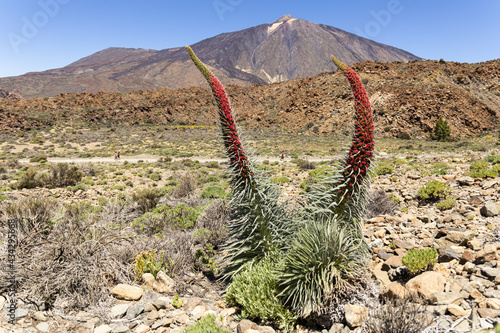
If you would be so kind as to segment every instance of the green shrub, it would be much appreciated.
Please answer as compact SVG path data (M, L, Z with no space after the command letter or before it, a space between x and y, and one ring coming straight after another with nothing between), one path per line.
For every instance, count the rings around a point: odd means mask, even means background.
M30 189L43 186L43 178L37 169L31 167L26 170L19 178L17 182L13 185L14 188L19 189L25 189L23 188Z
M231 331L220 327L215 324L216 317L212 314L208 314L203 317L198 321L194 324L186 328L182 333L231 333Z
M74 186L82 180L83 174L77 166L71 166L66 163L57 163L49 165L49 171L47 181L50 187L61 187Z
M285 176L282 176L278 177L273 177L271 180L273 183L282 185L283 184L291 182L291 181L292 180Z
M445 175L449 172L446 171L450 168L446 163L437 163L433 165L432 169L432 173L434 174L441 175Z
M477 178L485 178L490 177L494 178L498 176L498 172L489 168L489 164L485 161L475 161L470 164L470 170L468 174L470 177Z
M456 206L457 204L456 199L450 196L445 199L441 201L436 204L436 208L440 210L447 210L452 208Z
M160 199L160 194L158 188L143 188L132 193L132 200L136 202L141 212L144 213L149 210L155 207L158 203Z
M407 254L402 257L402 263L412 272L418 272L419 270L426 269L430 265L436 264L437 260L438 253L436 249L432 248L425 249L411 249L407 251Z
M435 126L431 135L431 139L444 142L445 141L449 141L451 137L451 131L447 121L443 118L439 118L435 125Z
M485 157L484 160L492 164L500 164L500 155L489 155Z
M145 232L149 234L156 233L172 226L178 228L189 228L193 226L203 210L201 207L195 208L186 206L185 204L179 204L175 207L165 206L160 206L155 208L152 212L148 212L133 222L132 227L138 228L140 232Z
M216 261L215 257L218 252L211 246L213 245L206 243L203 248L199 249L195 252L196 263L195 264L195 268L202 269L207 268L212 275L217 275L218 273L219 264Z
M277 278L278 272L275 271L276 263L274 258L268 257L259 262L253 264L247 264L239 273L234 276L231 284L228 288L226 294L226 300L229 306L240 306L242 318L259 319L266 321L277 321L282 329L293 329L296 318L284 306L278 297L277 282Z
M203 198L225 198L226 196L226 192L223 187L222 187L218 185L210 185L205 187L202 191L200 195Z
M131 267L137 280L142 280L143 273L151 273L155 278L159 271L162 271L167 274L170 267L174 265L173 260L169 260L165 258L165 253L161 252L157 253L156 250L152 250L148 251L144 251L136 255L134 262Z
M310 171L309 172L308 177L300 184L300 188L302 188L305 192L309 192L315 184L320 182L326 177L334 173L334 169L332 167L328 166L322 166L314 170Z
M159 175L159 174L155 172L153 173L149 176L150 179L154 181L158 181L161 180L161 175Z
M179 183L175 188L172 193L172 195L176 198L180 198L185 197L192 193L193 193L196 188L196 184L195 182L189 174L187 174L182 177L181 178Z
M418 191L418 195L420 199L425 200L431 201L435 201L446 198L451 192L451 190L448 186L441 182L435 180L429 181L422 187Z
M394 169L390 164L386 163L382 163L378 165L374 170L375 173L380 176L382 175L391 174L394 172Z
M300 169L305 171L306 170L312 170L316 169L316 165L313 163L309 161L300 159L296 161L294 161Z
M47 162L48 159L47 156L43 155L37 155L33 157L30 160L31 163L43 163Z
M396 138L404 140L410 140L411 138L410 134L409 134L406 132L399 132L396 134Z

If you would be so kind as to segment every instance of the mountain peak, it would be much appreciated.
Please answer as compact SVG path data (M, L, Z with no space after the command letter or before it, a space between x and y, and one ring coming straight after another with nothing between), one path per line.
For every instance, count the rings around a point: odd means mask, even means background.
M285 22L292 19L296 19L295 18L288 14L286 15L284 15L277 20L278 21L272 22L275 23Z

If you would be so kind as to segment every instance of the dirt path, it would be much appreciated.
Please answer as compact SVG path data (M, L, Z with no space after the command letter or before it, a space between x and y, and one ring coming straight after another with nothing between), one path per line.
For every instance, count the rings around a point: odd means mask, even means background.
M114 157L102 157L80 158L53 158L49 157L47 162L58 163L111 163L120 163L126 161L130 163L136 163L141 160L147 163L153 163L162 157L161 156L151 155L138 155L134 156L121 156L120 160L115 160ZM221 162L225 162L227 160L223 158L190 157L188 159L196 160L203 163L213 161ZM272 157L260 156L252 159L258 161L256 162L261 162L265 160L269 160L271 162L280 161L281 159L277 157ZM330 160L334 157L324 157L320 158L314 157L307 159L312 162L317 162L321 161ZM29 163L29 159L20 159L19 162L24 163ZM173 160L181 160L186 158L173 158ZM290 161L290 158L285 158L284 161Z

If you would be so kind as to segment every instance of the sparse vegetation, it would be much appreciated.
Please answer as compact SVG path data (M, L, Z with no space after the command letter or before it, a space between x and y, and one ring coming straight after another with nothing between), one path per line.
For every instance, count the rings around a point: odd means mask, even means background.
M418 190L418 195L420 199L430 201L435 201L446 198L451 193L451 189L445 184L438 181L434 180L428 182L422 187Z
M412 249L408 250L407 254L402 257L402 262L411 272L415 273L419 271L419 270L423 270L432 265L436 264L437 260L438 253L436 249L432 248L426 249L416 249L412 250Z

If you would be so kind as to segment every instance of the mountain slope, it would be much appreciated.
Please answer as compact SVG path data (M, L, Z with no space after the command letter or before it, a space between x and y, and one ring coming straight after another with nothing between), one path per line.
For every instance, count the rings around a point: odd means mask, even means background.
M334 54L348 64L368 60L385 62L418 60L419 58L405 51L366 39L333 27L314 23L286 15L271 24L265 24L235 32L221 34L194 44L192 48L225 84L249 85L254 83L265 84L312 76L335 69L331 63L329 55ZM151 90L164 88L175 89L193 86L202 86L204 83L189 60L184 48L175 48L158 51L141 49L108 48L72 63L66 67L14 77L0 78L0 86L19 93L27 98L34 97L52 96L59 93L108 91L123 92L144 89Z
M431 61L398 62L386 63L368 61L354 64L354 68L365 84L373 109L377 136L393 137L403 132L412 137L427 137L440 116L447 119L454 137L463 137L497 127L500 113L500 59L477 64ZM216 123L213 98L207 86L176 90L136 91L128 93L87 93L58 95L51 98L37 98L25 100L0 100L0 130L27 130L37 127L69 124L87 127L94 125L113 126L125 124L184 125L212 125ZM316 76L267 85L237 86L226 86L240 125L246 128L268 128L289 130L294 132L329 133L339 133L348 134L353 122L353 95L342 73L325 73Z

